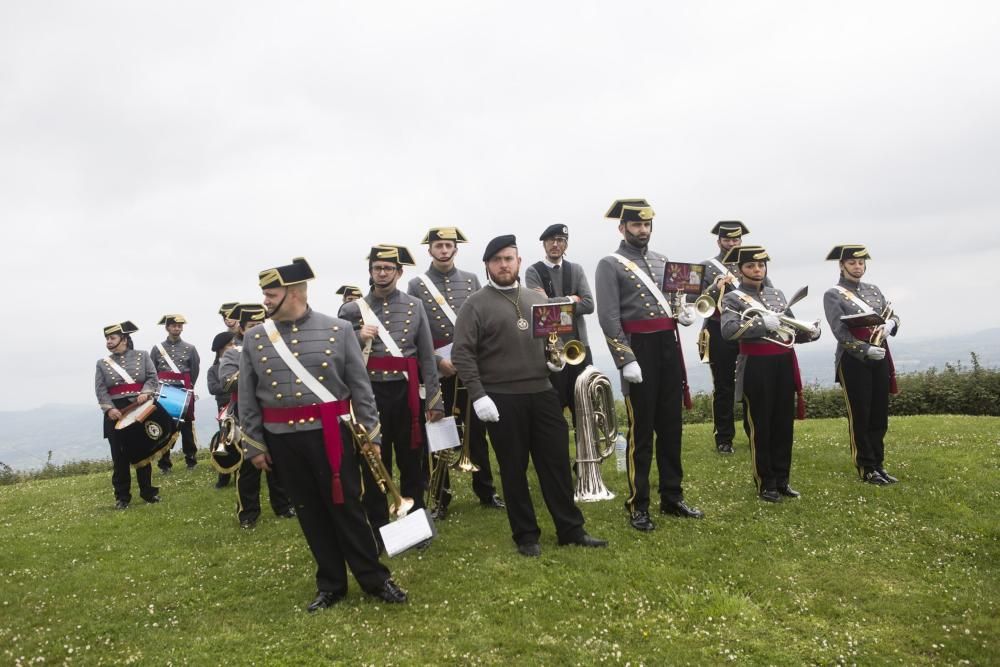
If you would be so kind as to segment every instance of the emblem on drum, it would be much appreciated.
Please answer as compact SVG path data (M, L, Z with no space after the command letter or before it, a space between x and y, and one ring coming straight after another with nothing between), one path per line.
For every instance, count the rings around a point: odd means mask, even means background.
M158 440L162 436L163 432L161 425L152 421L150 421L145 424L145 431L148 437L153 440Z

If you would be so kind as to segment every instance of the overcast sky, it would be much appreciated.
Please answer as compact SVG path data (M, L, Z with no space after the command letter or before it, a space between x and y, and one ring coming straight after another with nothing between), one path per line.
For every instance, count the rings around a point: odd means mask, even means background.
M0 410L93 401L93 362L104 353L102 326L127 318L140 326L135 342L146 349L165 336L156 322L163 313L182 312L191 322L185 334L207 359L221 301L259 299L256 272L306 255L319 276L309 290L314 308L335 313L341 282L364 284L368 246L381 241L409 245L424 269L427 257L419 242L429 226L456 225L472 240L458 255L459 266L482 273L479 259L486 240L500 233L517 233L526 262L540 256L539 232L554 221L570 226L570 258L592 270L621 238L603 213L615 197L647 197L657 212L651 246L678 261L699 261L715 252L709 228L719 219L742 219L772 255L772 278L787 294L808 283L812 294L796 311L809 320L822 315L821 296L837 274L822 258L836 242L866 242L874 257L867 277L889 294L904 322L901 335L925 337L1000 326L1000 311L987 306L1000 287L1000 167L1000 5L994 2L442 2L158 3L128 2L4 2L0 7L0 209L5 286Z

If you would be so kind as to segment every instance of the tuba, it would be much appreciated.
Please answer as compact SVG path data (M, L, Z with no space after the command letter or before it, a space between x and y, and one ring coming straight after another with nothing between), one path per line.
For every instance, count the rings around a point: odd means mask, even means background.
M578 377L574 386L577 426L575 435L577 484L574 499L578 502L589 502L612 499L616 496L604 485L600 469L601 462L613 454L618 431L614 397L609 379L593 366L587 366Z

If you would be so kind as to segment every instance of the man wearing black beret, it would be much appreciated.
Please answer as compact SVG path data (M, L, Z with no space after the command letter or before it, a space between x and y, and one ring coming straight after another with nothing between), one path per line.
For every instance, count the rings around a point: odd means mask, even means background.
M545 297L520 285L518 279L521 262L513 235L503 235L490 241L483 256L489 285L471 296L458 314L452 358L459 375L466 384L477 415L486 423L497 457L513 540L522 556L540 556L540 533L530 495L526 474L529 456L534 465L545 502L555 524L558 544L602 547L608 544L585 533L583 515L574 503L568 449L568 430L558 398L549 380L550 365L546 357L545 339L533 337L530 324L531 306L548 302Z

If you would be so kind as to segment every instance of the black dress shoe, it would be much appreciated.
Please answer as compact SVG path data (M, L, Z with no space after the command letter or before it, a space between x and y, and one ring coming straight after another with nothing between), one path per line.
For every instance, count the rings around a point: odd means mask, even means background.
M119 510L126 510L129 506L129 501L123 500L117 500L114 509Z
M222 489L227 487L229 483L229 478L227 477L224 479L220 476L215 485L214 485L216 489Z
M436 522L442 521L446 519L448 512L448 508L444 506L439 505L433 509L430 513L431 518Z
M648 512L640 510L631 513L629 521L630 525L637 530L644 532L648 532L655 529L655 525L651 520Z
M186 460L186 466L188 470L190 470L196 467L197 463L198 462L194 459L190 459Z
M888 473L885 469L880 467L875 470L890 484L898 483L899 479L895 477Z
M788 485L786 484L784 485L778 486L777 490L779 494L786 497L797 498L801 496L800 492L797 491Z
M158 465L159 471L160 469L161 474L170 474L172 471L171 466L166 466Z
M494 509L506 509L506 504L497 494L493 494L489 499L481 500L480 503L482 507Z
M330 592L319 591L316 596L316 597L306 608L308 613L313 613L322 609L325 609L337 603L343 599L344 595Z
M759 492L759 498L766 502L777 503L782 501L782 497L777 490L765 489Z
M256 527L256 520L251 520L247 519L240 522L240 528L246 530L250 530Z
M608 543L606 540L596 538L584 532L582 535L575 539L565 542L560 542L560 546L573 545L585 547L606 547Z
M142 499L147 503L153 504L154 503L158 503L162 500L158 495L154 494L149 496L143 496Z
M387 603L403 603L407 601L407 592L401 588L391 579L387 579L381 588L376 591L369 593L373 596L378 598Z
M888 485L890 482L883 477L877 470L871 470L865 472L863 476L863 482L870 484L880 486Z
M528 557L539 557L541 554L541 546L536 542L533 543L517 544L517 551L522 555Z
M295 509L292 507L290 507L276 515L280 518L292 519L297 516Z
M720 443L716 445L717 453L725 455L730 455L734 453L734 451L732 443Z
M698 519L703 518L704 514L701 510L686 505L685 501L681 500L680 501L662 502L660 508L660 513L664 515L672 515L687 518L694 518Z

